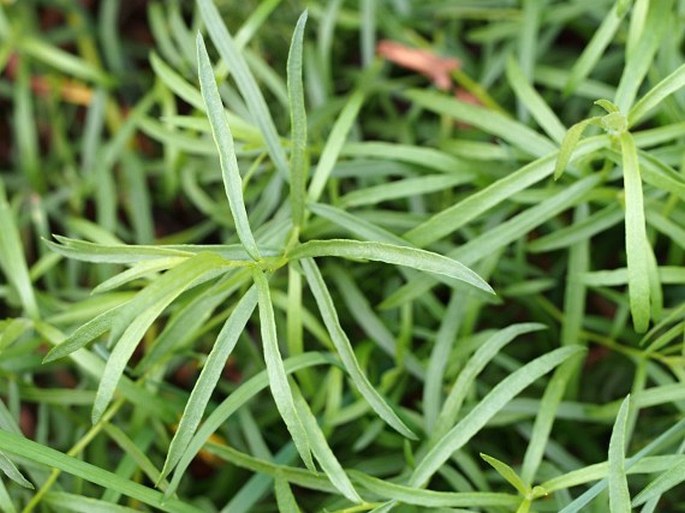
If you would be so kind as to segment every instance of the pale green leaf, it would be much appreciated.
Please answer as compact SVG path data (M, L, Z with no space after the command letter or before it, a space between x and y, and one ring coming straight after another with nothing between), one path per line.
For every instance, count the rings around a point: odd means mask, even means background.
M512 467L498 459L483 453L480 453L480 457L490 465L508 482L517 490L519 494L525 497L528 492L528 487L524 481L519 476Z
M649 262L647 252L651 250L646 232L643 193L637 154L634 140L629 132L625 132L620 135L620 140L623 158L623 172L626 208L625 217L625 233L628 275L628 285L630 305L634 328L639 333L644 333L648 328L650 316L650 299Z
M164 466L158 480L164 479L177 464L188 445L200 422L228 358L238 341L257 303L257 295L254 288L250 288L238 302L219 333L212 349L206 359L199 376L188 399L175 434L169 446Z
M419 487L426 483L435 472L450 458L453 453L462 447L476 434L483 428L488 421L512 399L536 380L572 356L583 350L579 347L565 347L556 350L535 359L517 370L505 378L497 385L459 422L443 437L435 443L414 470L409 481L410 486Z
M287 64L287 83L292 136L290 163L290 195L293 224L299 227L304 219L304 213L306 193L307 167L306 151L307 147L307 120L305 108L302 72L302 59L304 30L308 15L306 10L299 18L293 33Z
M555 142L560 143L564 137L566 129L551 108L529 82L520 66L511 55L507 60L506 68L507 78L517 97L531 114L539 125Z
M397 415L368 380L358 362L351 344L340 324L334 302L314 261L305 257L301 262L309 286L315 298L323 320L345 368L356 387L373 409L385 422L407 438L416 439L415 435Z
M464 366L459 374L446 399L436 421L434 428L430 434L430 439L434 442L441 438L452 429L457 419L463 403L476 378L489 362L510 342L520 335L541 330L545 328L543 324L529 323L513 325L498 331L488 338L477 350Z
M197 3L201 17L219 54L228 67L246 103L255 122L263 135L270 156L275 166L284 178L288 175L288 167L287 160L272 118L264 98L255 79L246 63L243 55L228 31L217 8L212 0L198 0Z
M474 272L457 261L441 255L424 250L378 242L357 241L340 239L309 241L295 248L288 256L293 259L298 259L310 257L333 256L346 258L372 260L412 268L430 273L441 274L462 281L487 292L494 293L493 289L481 278Z
M318 201L322 193L335 164L339 157L344 144L365 99L364 93L360 90L356 90L350 97L340 113L338 118L332 128L322 152L309 186L307 198L309 202L313 203Z
M358 503L363 502L338 460L332 451L325 436L305 400L300 393L295 391L295 405L311 446L312 452L316 458L324 472L330 480L333 485L349 500L354 503Z
M666 98L680 89L685 86L685 64L679 67L674 71L658 83L649 91L633 106L628 115L628 125L631 126L639 122L647 113L658 105Z
M276 475L275 482L275 492L278 508L280 513L301 513L289 484L285 478L281 473Z
M225 191L239 238L248 253L254 259L260 259L260 253L253 235L246 212L242 192L242 181L236 158L233 139L225 114L223 105L214 76L213 71L202 36L198 33L197 45L198 71L203 99L207 107L207 114L212 128L212 132L219 154Z
M609 481L609 501L611 513L630 513L632 510L630 502L630 497L626 475L625 464L626 431L630 402L630 396L627 396L623 402L616 418L610 439L608 455L609 471L608 477Z
M108 489L114 489L123 494L166 512L173 513L202 513L200 509L174 498L164 499L162 493L143 485L126 479L92 464L85 462L80 459L66 455L56 450L25 438L19 435L0 430L0 450L29 460L37 464L66 472L80 478Z
M269 386L277 408L291 435L301 457L307 468L313 470L314 466L311 455L310 441L295 407L293 395L285 370L278 343L274 313L267 278L261 270L254 270L253 276L258 292L258 298L261 336L266 368L269 379Z
M260 372L242 384L221 403L207 418L203 424L199 427L176 466L172 479L166 493L171 496L177 488L184 473L194 458L215 431L243 405L269 386L268 370ZM306 353L284 360L285 374L289 374L311 366L337 363L334 359L320 353ZM309 475L309 471L303 470L302 471ZM329 485L330 489L334 488Z

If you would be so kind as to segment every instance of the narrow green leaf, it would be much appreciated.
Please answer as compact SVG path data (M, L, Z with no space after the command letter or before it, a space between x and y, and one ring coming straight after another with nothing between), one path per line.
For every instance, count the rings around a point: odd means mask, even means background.
M341 205L348 207L353 207L365 205L374 205L384 201L406 198L413 198L425 194L441 191L447 191L456 186L471 181L468 176L442 174L408 178L352 191L341 198Z
M658 449L668 444L677 443L682 440L682 433L685 428L685 419L682 419L651 441L637 453L626 460L625 465L626 470L639 467L641 463L646 462L648 455L654 452ZM562 509L559 513L577 513L583 510L586 505L608 487L608 482L606 476L608 469L608 463L604 471L596 477L590 477L589 481L601 480ZM559 489L559 484L563 487L568 487L567 483L570 478L579 476L572 476L566 475L559 479L553 479L540 485L545 489L549 491L553 491ZM578 472L581 476L580 484L588 482L585 478L588 477L587 467ZM569 474L575 474L574 471ZM672 462L669 466L673 466Z
M335 164L337 161L349 133L365 99L365 94L360 90L356 90L352 94L343 108L330 133L323 149L309 186L307 198L309 202L313 203L318 201L322 193Z
M208 403L228 359L257 304L257 293L252 286L242 297L227 320L219 333L212 349L209 353L184 409L178 427L169 447L164 465L159 477L160 481L168 475L178 462L186 449L201 420Z
M255 457L237 450L229 446L218 444L210 441L205 448L209 453L233 464L254 472L257 472L271 476L275 476L280 473L291 483L298 486L328 493L337 493L337 491L326 476L322 473L276 463Z
M557 143L561 143L566 133L566 129L554 112L540 95L533 87L512 55L508 57L506 67L507 78L518 99L530 113L542 129Z
M203 99L207 107L207 113L212 128L212 132L219 154L225 191L239 238L249 255L256 260L260 258L260 253L250 227L242 194L242 183L235 153L232 135L227 122L223 105L214 76L213 71L202 36L198 33L197 40L197 52L199 77ZM201 8L205 2L200 1ZM211 8L215 9L212 4Z
M249 16L243 23L236 33L235 38L235 45L240 50L244 48L253 38L258 32L270 15L279 5L282 0L266 0L259 3L259 5L253 9Z
M528 487L511 466L493 457L483 453L480 453L480 457L490 465L508 482L516 489L521 496L525 497L528 492Z
M561 345L567 345L578 344L583 339L581 334L585 318L586 306L586 286L577 279L578 275L587 271L590 267L590 242L587 238L569 247L566 277L566 287L564 293L564 307L565 315L563 321L561 336ZM575 208L573 224L580 224L588 217L589 207L588 203L582 203Z
M594 102L595 105L599 106L603 109L609 114L613 114L620 113L620 111L617 105L611 101L606 99L599 99Z
M113 78L95 66L53 44L49 44L32 37L24 37L19 42L19 47L29 55L51 67L61 71L67 75L94 82L100 85L107 86L113 85Z
M197 3L201 17L219 54L228 67L246 103L255 122L263 135L270 156L275 166L284 178L288 176L288 166L286 157L273 121L264 98L255 79L249 69L241 52L222 21L222 17L212 0L198 0ZM198 35L198 40L202 39Z
M233 513L251 513L259 502L273 494L274 486L274 476L261 472L257 472L247 480L225 505L224 510ZM260 461L272 461L277 468L294 463L298 456L295 448L291 441L285 444L273 457L269 454L268 460L263 459ZM258 427L255 423L252 430L261 438ZM268 458L265 454L262 458ZM261 452L259 451L253 450L253 452ZM243 412L242 418L245 416ZM286 473L286 478L289 477Z
M604 18L600 26L594 33L591 39L575 63L570 72L568 79L564 88L564 93L568 95L572 94L584 81L597 64L612 40L621 23L624 12L619 12L616 3L611 10Z
M685 481L685 461L682 461L676 465L669 468L652 481L635 496L632 503L632 507L637 507L650 501L676 486Z
M23 251L23 246L16 220L8 201L5 192L4 182L0 179L0 265L9 283L16 289L27 316L34 319L39 317L39 311L34 292L29 275L28 268Z
M132 403L144 409L157 416L165 422L171 422L175 420L175 412L178 405L176 401L163 400L147 389L136 386L128 377L122 375L119 386L122 396ZM105 364L99 357L87 350L82 350L70 354L70 358L85 375L89 376L95 380L99 380L104 372ZM35 328L51 345L60 345L67 337L53 326L39 320L35 324Z
M195 336L210 318L215 309L237 290L247 284L250 280L250 270L242 269L236 272L228 272L204 292L185 305L185 307L172 315L153 345L136 367L136 373L140 375L148 371L155 365L168 360L180 349L189 345Z
M27 489L34 489L34 485L24 477L14 463L0 450L0 471L8 478L20 486Z
M121 311L122 305L118 305L103 312L87 322L78 327L72 334L61 343L50 350L43 360L43 364L62 358L83 347L96 338L109 331L114 321Z
M556 419L559 405L566 391L569 382L578 369L578 358L571 358L556 369L547 386L540 402L540 406L523 460L521 472L521 477L525 483L533 483L537 471L544 456L545 450L549 447L548 443L553 424Z
M383 322L373 310L369 300L360 289L347 272L336 266L330 266L329 271L350 313L364 332L385 352L393 358L397 359L397 343L395 337ZM417 357L410 353L405 355L402 363L406 366L407 371L421 381L426 380L424 367Z
M154 275L158 272L165 271L182 263L187 259L184 257L166 257L152 260L146 260L136 263L129 269L120 273L101 283L92 290L91 294L98 294L110 291L119 287L131 281L147 276Z
M546 4L537 0L524 0L521 4L522 17L518 33L517 48L517 58L520 71L520 83L527 84L532 82L535 64L538 59L538 55L539 51L537 47L540 43L540 26L542 17ZM517 111L519 120L526 122L528 119L527 113L524 109L525 99L520 96L518 97ZM511 85L515 88L515 84Z
M444 256L424 250L377 242L358 241L339 239L332 240L316 240L307 242L294 249L288 256L293 259L298 259L310 257L333 256L356 259L364 259L408 267L427 272L444 275L462 281L487 292L494 294L493 289L473 271L456 261Z
M12 88L12 99L14 106L12 127L15 147L17 152L17 163L19 168L33 188L38 191L44 191L46 179L40 167L39 154L40 156L38 129L35 122L36 117L35 96L31 86L31 71L28 64L30 59L18 59L14 86ZM12 50L16 46L9 42L9 49Z
M260 372L243 383L220 404L207 418L196 432L178 463L166 494L170 496L175 492L186 470L194 458L215 431L234 413L251 399L269 386L268 371ZM285 360L284 367L286 374L290 374L299 370L318 365L328 365L337 364L336 360L326 355L319 353L305 353ZM310 476L309 470L301 470ZM330 490L334 488L329 485Z
M566 133L561 143L558 156L555 164L553 177L556 180L561 177L571 159L574 151L585 129L591 124L598 122L602 118L598 117L592 117L579 122L570 127Z
M442 438L434 445L420 462L413 472L409 481L410 486L419 487L426 483L435 472L450 458L453 453L462 447L477 433L483 428L488 421L512 399L536 380L572 356L582 351L580 347L564 347L539 357L520 368L505 378L497 385L459 422Z
M470 165L464 161L448 153L434 148L376 141L346 142L341 151L341 155L355 158L365 157L376 158L384 160L394 160L450 174L462 176L466 179L472 179L476 176L474 172L470 170Z
M593 174L582 179L550 198L522 212L493 228L470 240L465 244L448 252L447 256L463 262L467 265L472 265L482 259L530 232L534 228L579 202L603 180L601 174ZM420 296L432 287L436 281L433 277L421 275L413 278L384 300L380 307L387 308L395 307L407 301Z
M420 489L395 483L385 479L380 479L358 471L350 471L353 480L364 488L385 499L392 499L404 503L431 508L444 507L514 507L520 502L520 498L512 494L485 492L444 492Z
M112 245L98 244L55 235L58 244L46 240L45 242L53 251L64 256L87 262L104 263L132 264L137 262L165 257L188 257L193 256L193 252L162 246L127 245L123 244Z
M632 54L643 33L649 7L651 0L635 0L635 2L629 1L624 3L628 4L633 3L631 11L631 16L626 45L626 54Z
M215 156L217 151L215 142L201 134L196 134L193 132L177 130L167 124L148 118L144 118L137 124L142 132L167 148L173 148L197 156Z
M7 319L0 321L0 353L18 340L23 335L32 328L33 323L29 319L23 318L15 318L11 319Z
M571 246L602 232L614 226L623 220L624 215L618 204L614 203L598 211L583 219L577 220L570 224L566 227L553 231L549 234L532 241L527 245L527 250L534 253L551 251Z
M609 482L609 501L611 513L630 513L632 510L630 502L630 497L626 475L625 462L625 456L626 432L628 416L628 412L630 405L630 396L627 396L622 403L615 421L610 440L608 454L609 472L608 476Z
M398 245L409 245L409 243L393 233L370 222L356 215L347 212L339 208L324 204L316 203L307 206L311 212L321 217L330 221L355 236L370 241L377 241L390 243Z
M638 153L641 176L645 183L649 184L655 187L671 193L685 201L685 178L677 171L667 164L661 159L641 149Z
M162 493L150 488L123 478L111 472L105 470L76 458L69 456L19 435L0 430L0 450L26 459L49 468L55 468L108 489L114 489L125 495L166 512L173 513L202 513L200 509L174 498L164 499Z
M330 480L333 485L349 500L354 503L359 503L363 502L337 459L331 449L325 436L305 400L297 390L295 393L295 404L299 416L302 420L304 428L307 434L313 453L324 472Z
M443 403L443 385L444 375L452 349L457 338L458 332L461 325L464 309L464 301L460 294L453 291L436 335L426 371L422 398L426 432L432 434Z
M314 261L308 258L302 258L301 263L309 286L315 298L323 320L344 366L355 386L373 409L387 424L407 438L416 439L416 435L407 427L368 380L357 360L352 346L339 321L333 300L326 286L322 276Z
M303 223L306 193L307 167L306 155L307 141L307 122L304 98L304 92L302 74L303 60L302 55L304 31L308 14L305 10L298 20L293 34L287 62L287 81L292 135L290 169L290 196L292 217L294 226L298 227Z
M80 513L134 513L141 510L111 503L103 499L97 499L76 494L61 492L48 492L44 497L43 501L50 506L56 511Z
M655 55L660 46L661 39L669 32L670 23L676 19L673 9L673 0L652 0L647 15L642 33L635 46L626 56L626 60L617 89L614 102L619 108L621 112L629 112L634 103L635 98L644 78L652 66Z
M444 94L422 90L409 90L403 95L416 104L439 114L446 115L474 126L491 135L499 137L533 156L540 157L555 151L555 146L550 140L525 125L514 120L498 112L466 103Z
M123 306L113 324L110 341L116 339L121 333L135 318L141 312L156 304L165 302L169 303L187 289L205 282L225 272L232 267L231 263L222 258L217 253L199 253L173 268L154 280L146 287L136 294L134 298Z
M301 513L289 484L281 472L275 476L275 492L278 509L280 513Z
M211 277L220 272L223 259L214 254L204 253L187 260L166 273L141 292L132 300L119 309L113 323L111 338L117 342L108 359L101 377L93 407L92 419L94 424L100 419L111 399L128 362L143 336L161 312L185 290L203 278Z
M551 174L555 168L556 155L550 155L536 160L526 165L465 198L454 205L434 215L426 221L409 230L404 236L410 242L420 247L424 247L457 230L491 209L508 199L513 195L542 180ZM583 140L578 146L574 154L574 159L590 154L607 145L608 140L606 136Z
M682 65L673 72L663 79L649 91L633 106L628 115L628 125L632 126L639 122L650 110L654 108L666 98L680 89L685 86L685 64Z
M112 423L104 423L103 429L107 435L111 438L127 456L133 459L137 465L152 482L157 482L157 488L166 489L167 483L160 477L160 473L158 469L145 452L119 427Z
M647 252L651 250L647 237L646 230L642 186L635 143L630 133L624 132L619 136L623 158L623 172L626 208L625 217L625 233L627 260L629 279L628 283L630 307L635 331L643 334L648 328L650 316L650 301L649 262Z
M453 427L457 419L463 403L476 378L489 362L510 342L520 335L541 330L545 328L543 324L530 323L523 323L510 326L498 331L488 338L478 349L468 361L459 374L446 399L430 435L430 439L435 442L447 434Z
M293 396L284 367L278 343L274 313L267 278L261 270L254 270L253 277L258 293L259 314L264 358L269 379L269 386L278 410L290 433L301 457L308 469L314 470L314 464L312 460L310 442L294 403Z

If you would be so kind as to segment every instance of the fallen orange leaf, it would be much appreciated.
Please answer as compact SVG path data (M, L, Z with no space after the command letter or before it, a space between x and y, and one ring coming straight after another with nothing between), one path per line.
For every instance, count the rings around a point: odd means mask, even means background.
M452 88L452 80L450 74L452 71L459 68L461 64L459 60L454 58L441 57L429 51L411 48L397 42L389 40L381 40L377 46L377 52L380 56L405 68L413 70L418 72L429 78L439 89L448 90Z

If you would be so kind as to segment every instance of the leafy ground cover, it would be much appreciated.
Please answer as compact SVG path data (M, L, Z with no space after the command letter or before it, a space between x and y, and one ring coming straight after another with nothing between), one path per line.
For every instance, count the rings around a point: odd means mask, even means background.
M246 511L410 512L684 512L685 364L685 107L683 49L685 2L673 0L477 1L132 1L0 1L0 269L0 470L0 510L7 512Z

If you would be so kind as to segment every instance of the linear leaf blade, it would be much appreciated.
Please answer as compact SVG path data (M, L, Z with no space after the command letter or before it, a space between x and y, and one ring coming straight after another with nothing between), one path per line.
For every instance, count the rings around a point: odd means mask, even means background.
M444 275L464 282L487 292L495 294L493 289L473 271L457 261L430 251L385 243L339 239L331 240L316 240L307 242L294 249L288 256L295 259L311 257L330 256L358 259L365 259L408 267L427 272Z
M481 129L487 133L502 138L529 154L539 157L555 151L555 145L547 138L523 124L516 121L498 112L488 109L468 104L443 94L429 91L413 89L404 93L407 98L418 105L437 113L447 115L459 120L470 124Z
M175 434L169 446L165 463L159 477L160 481L165 478L178 462L186 449L201 420L211 396L224 368L226 361L234 348L257 303L257 295L255 290L252 286L237 304L218 335L213 347L206 359L201 372L195 384L185 407Z
M685 64L679 67L674 71L658 83L639 100L631 109L628 115L628 126L632 126L638 122L652 109L654 108L666 98L680 89L685 86Z
M306 195L307 164L306 159L307 137L307 120L305 107L302 71L303 63L303 44L304 30L308 15L307 11L304 11L298 20L293 34L287 62L287 87L290 110L291 130L290 190L291 209L293 224L299 227L304 219L304 214Z
M295 398L295 404L299 415L302 420L306 432L310 441L313 453L321 467L332 483L346 498L354 503L359 503L363 502L346 473L332 451L324 435L308 405L300 393L296 391Z
M0 430L0 450L13 454L45 466L58 469L108 489L113 489L123 494L166 512L173 513L202 513L200 509L174 498L165 499L162 493L150 488L121 477L115 473L104 470L97 466L67 455L56 450L25 438L19 435Z
M243 383L214 410L196 432L183 454L176 467L166 494L170 496L175 492L185 471L191 463L193 459L206 443L217 429L240 408L260 392L269 386L268 374L265 369ZM313 366L337 364L336 360L327 355L309 352L285 360L284 367L286 374L290 374L299 370Z
M25 257L22 250L23 246L15 218L6 197L4 184L0 179L0 265L8 280L16 289L22 304L28 316L35 319L39 316L39 312Z
M98 422L112 398L128 362L139 343L151 325L170 303L174 301L180 294L203 277L213 276L221 265L222 259L214 254L204 253L187 260L166 273L151 285L142 291L133 299L118 310L112 326L112 338L117 342L108 359L101 377L93 406L92 415L93 424Z
M426 483L435 472L450 458L453 453L462 447L502 408L517 395L536 380L575 354L584 350L579 347L564 347L553 351L530 362L511 374L497 385L459 422L441 439L434 445L416 467L409 481L410 486L419 487Z
M647 237L645 219L643 194L637 152L634 140L629 132L623 132L620 137L623 160L623 172L625 195L625 234L628 272L628 285L630 306L635 332L644 333L648 328L650 316L650 300L649 261L647 252L651 250Z
M206 106L214 140L218 150L224 186L238 236L245 249L253 259L260 259L260 254L249 223L242 193L242 183L235 153L233 138L226 117L225 112L214 76L213 71L202 36L198 33L197 40L197 47L198 69L202 96Z
M327 288L318 268L312 259L307 258L300 260L309 286L314 296L324 322L343 364L355 386L373 409L386 423L407 438L416 439L415 435L396 414L368 380L357 360L350 342L340 324L333 300Z
M327 181L340 154L350 131L364 102L365 96L361 90L356 90L352 94L343 108L330 133L323 149L309 186L307 198L309 202L317 202L322 194Z
M528 79L519 65L511 55L507 61L506 70L507 76L509 83L514 90L517 96L536 121L554 141L560 143L564 136L566 129L554 112L530 83Z
M279 136L263 95L240 50L231 36L222 20L221 15L212 0L198 0L199 12L207 28L209 34L219 54L228 67L252 115L264 138L270 156L276 168L283 177L288 176L288 167L285 153L281 145Z
M611 513L630 513L632 509L630 501L630 497L626 475L625 462L625 441L630 401L630 396L627 396L622 403L615 421L610 440L608 454L609 472L608 476L609 482L609 501Z
M464 400L478 375L493 358L509 343L519 336L544 329L545 325L534 323L523 323L513 325L498 331L488 338L477 350L464 366L453 385L436 420L434 428L431 434L431 439L436 441L444 436L454 426Z
M267 279L263 272L259 270L254 270L253 277L257 288L261 336L270 389L278 410L290 433L301 457L307 467L313 471L315 467L312 460L310 442L294 403L293 394L285 370L278 343L273 307Z

